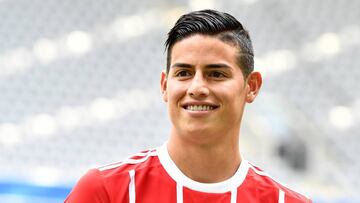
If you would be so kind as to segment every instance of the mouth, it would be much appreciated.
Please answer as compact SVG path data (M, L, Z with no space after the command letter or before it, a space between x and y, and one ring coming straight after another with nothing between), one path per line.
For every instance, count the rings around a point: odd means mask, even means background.
M183 108L190 111L210 111L215 109L219 107L215 105L210 105L206 104L202 105L194 105L188 104L190 105L184 105Z

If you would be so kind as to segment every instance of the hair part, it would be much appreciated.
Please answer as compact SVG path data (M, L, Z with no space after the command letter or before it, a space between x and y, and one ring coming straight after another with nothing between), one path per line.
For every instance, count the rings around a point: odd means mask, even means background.
M238 48L237 62L243 73L245 78L254 70L254 54L251 40L248 32L238 20L229 14L213 10L201 10L199 11L195 11L181 16L175 24L173 28L169 31L165 46L167 53L167 62L166 73L169 74L171 59L171 52L174 45L181 40L196 34L206 35L215 37L224 42L232 45Z

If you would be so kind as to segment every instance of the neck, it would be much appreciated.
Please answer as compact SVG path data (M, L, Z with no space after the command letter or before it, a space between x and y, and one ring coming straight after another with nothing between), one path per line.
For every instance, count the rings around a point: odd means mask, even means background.
M239 148L238 135L227 136L233 138L226 141L220 142L204 144L195 143L181 137L172 132L168 145L169 154L171 158L177 166L186 176L195 181L205 183L214 183L223 181L233 176L236 172L240 164L241 160Z

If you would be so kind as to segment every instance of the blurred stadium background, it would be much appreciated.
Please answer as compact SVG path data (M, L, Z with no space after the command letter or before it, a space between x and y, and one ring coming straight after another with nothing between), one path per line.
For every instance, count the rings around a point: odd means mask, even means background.
M360 136L360 66L360 0L233 0L225 1L203 0L156 0L152 1L110 0L105 1L87 0L31 0L0 0L0 203L38 202L62 202L78 178L89 168L119 160L139 150L159 146L166 140L169 128L166 107L160 97L159 82L160 71L165 67L164 40L169 29L180 15L188 11L206 8L213 8L229 12L238 18L249 30L254 43L256 68L264 74L264 86L256 102L248 106L242 130L241 145L244 157L263 168L278 179L313 198L314 202L329 203L360 202Z

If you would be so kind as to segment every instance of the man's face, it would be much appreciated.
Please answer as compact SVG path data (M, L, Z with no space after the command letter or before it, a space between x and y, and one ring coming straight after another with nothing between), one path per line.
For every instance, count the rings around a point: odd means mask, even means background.
M253 101L248 96L251 91L251 88L245 79L240 68L236 62L237 48L231 45L225 43L214 37L201 35L193 35L178 42L172 47L170 69L167 76L163 72L161 83L164 100L167 102L170 118L176 131L181 134L192 134L205 135L216 134L220 135L230 131L233 131L238 133L245 103Z

